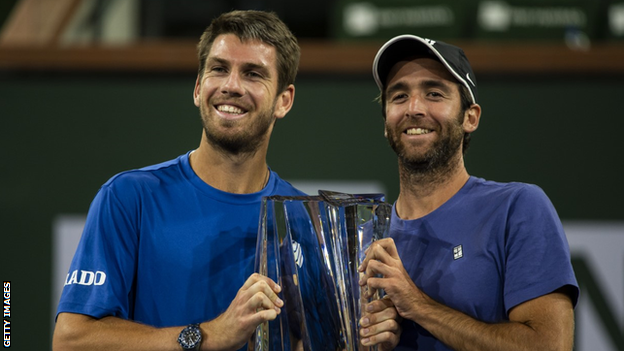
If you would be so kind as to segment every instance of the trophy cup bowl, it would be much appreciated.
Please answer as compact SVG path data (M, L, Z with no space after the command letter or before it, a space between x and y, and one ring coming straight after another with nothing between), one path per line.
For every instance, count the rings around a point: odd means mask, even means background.
M365 257L365 251L372 242L387 236L390 223L391 205L385 202L382 194L347 194L320 190L318 196L273 196L263 198L256 254L255 271L272 279L282 287L280 297L285 303L277 319L259 324L248 348L257 351L287 351L294 350L317 351L323 350L376 351L376 347L364 347L359 341L359 323L363 306L373 300L382 297L383 291L378 291L369 298L364 298L364 287L359 286L360 273L358 269Z

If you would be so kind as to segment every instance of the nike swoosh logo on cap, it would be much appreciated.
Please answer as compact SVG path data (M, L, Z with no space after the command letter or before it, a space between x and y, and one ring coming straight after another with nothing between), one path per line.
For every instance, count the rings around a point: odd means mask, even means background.
M471 79L469 75L469 73L467 73L466 76L467 80L474 86L476 86L472 80Z

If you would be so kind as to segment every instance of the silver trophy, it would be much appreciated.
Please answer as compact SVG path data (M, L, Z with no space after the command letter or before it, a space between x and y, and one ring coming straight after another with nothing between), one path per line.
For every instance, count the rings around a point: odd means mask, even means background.
M382 291L377 292L370 298L364 299L363 288L359 286L359 267L365 257L365 251L372 242L387 236L390 221L391 205L385 202L382 194L353 195L320 190L318 196L275 196L263 198L256 255L255 271L271 278L283 288L279 296L285 303L280 314L275 320L260 324L248 348L257 351L287 351L294 350L317 351L324 350L335 351L376 350L360 345L359 322L363 305L382 296Z

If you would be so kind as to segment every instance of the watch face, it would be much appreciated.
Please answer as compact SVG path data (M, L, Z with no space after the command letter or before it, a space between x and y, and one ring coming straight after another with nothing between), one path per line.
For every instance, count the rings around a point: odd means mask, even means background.
M197 326L193 325L185 328L180 334L178 340L179 343L184 349L191 350L195 349L201 341L201 330Z

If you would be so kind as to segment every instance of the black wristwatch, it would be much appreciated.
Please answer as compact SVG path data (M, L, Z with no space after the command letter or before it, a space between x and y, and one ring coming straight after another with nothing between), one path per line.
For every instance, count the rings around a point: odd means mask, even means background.
M178 338L178 342L183 350L196 351L200 350L200 346L202 341L202 335L200 327L199 329L199 324L191 324L182 330Z

